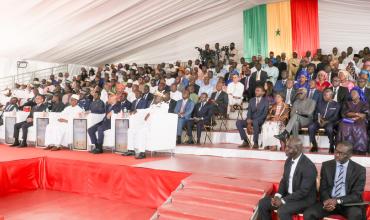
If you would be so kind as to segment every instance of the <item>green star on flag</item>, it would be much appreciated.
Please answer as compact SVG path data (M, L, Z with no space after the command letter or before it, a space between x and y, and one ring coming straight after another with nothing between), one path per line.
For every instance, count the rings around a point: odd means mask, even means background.
M278 28L275 32L276 37L277 36L280 36L280 29Z

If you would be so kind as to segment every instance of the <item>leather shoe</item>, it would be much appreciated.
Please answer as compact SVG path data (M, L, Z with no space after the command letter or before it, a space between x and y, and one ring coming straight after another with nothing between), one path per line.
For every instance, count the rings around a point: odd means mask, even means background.
M187 144L194 144L194 142L191 138L188 142L187 140Z
M20 142L16 139L12 145L9 146L11 147L15 147L20 145Z
M91 152L94 154L99 154L103 153L103 149L101 148L96 148Z
M201 144L200 141L201 140L197 140L196 144L199 145Z
M250 148L250 147L249 143L244 141L242 144L243 145L237 146L240 148Z
M19 144L18 148L22 148L27 147L27 142L26 141L22 141L20 145Z
M50 145L46 147L45 146L44 150L50 150L54 147L56 146Z
M334 146L330 146L329 150L329 154L334 154Z
M56 146L53 146L51 149L51 151L57 151L61 150L61 148Z
M313 142L312 145L312 149L311 147L310 152L318 152L318 148L317 143Z
M127 150L129 151L123 153L122 156L134 156L135 155L135 151L131 150Z
M286 140L288 136L288 133L285 129L283 132L277 135L274 135L274 137L282 141Z
M136 158L134 159L142 159L146 158L146 157L145 153L142 152L140 153L134 157Z
M254 143L253 145L253 149L259 149L259 148L258 144Z

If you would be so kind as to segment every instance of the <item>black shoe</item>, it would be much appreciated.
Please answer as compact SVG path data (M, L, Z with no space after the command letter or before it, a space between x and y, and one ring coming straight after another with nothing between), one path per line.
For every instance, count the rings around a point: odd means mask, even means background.
M275 135L273 136L276 138L280 140L281 141L285 141L288 137L288 133L285 129L281 134Z
M146 157L145 153L142 152L140 153L134 157L136 158L134 159L142 159L146 158Z
M177 136L177 139L176 144L181 144L181 136Z
M248 142L245 141L242 143L243 144L237 147L241 148L250 148L250 146Z
M200 145L201 144L199 138L196 143L198 145Z
M135 151L131 150L128 150L128 151L122 154L122 156L134 156L135 155Z
M15 139L14 143L11 145L9 146L11 147L15 147L20 145L20 143L18 139Z
M27 142L26 141L22 141L20 145L19 144L18 148L22 148L27 147Z
M99 154L103 153L103 149L101 147L97 147L91 152L94 154Z
M189 144L194 144L194 141L192 139L188 139L190 140L186 143Z
M254 143L253 145L253 149L259 149L259 148L258 144Z
M310 148L310 152L318 152L318 147L316 142L313 142L312 145L313 145L311 149Z

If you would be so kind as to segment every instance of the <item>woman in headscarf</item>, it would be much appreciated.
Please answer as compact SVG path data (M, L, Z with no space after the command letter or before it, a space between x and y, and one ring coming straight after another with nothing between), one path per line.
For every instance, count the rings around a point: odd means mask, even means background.
M286 104L284 99L284 95L280 93L276 93L274 98L275 103L270 108L265 122L262 127L262 133L261 131L262 141L263 148L276 151L279 147L282 151L285 143L275 138L274 139L274 135L280 134L285 129L285 125L287 124L289 117L290 108L288 104Z
M295 83L294 88L296 89L303 88L307 88L305 89L309 90L309 85L310 77L308 72L304 70L303 70L298 73L298 78L297 76L298 81Z
M351 91L354 86L354 84L350 79L350 75L348 71L344 70L340 70L338 74L338 75L340 82L340 86L348 88L349 91Z
M321 92L322 92L327 88L331 87L332 86L330 82L328 80L328 76L326 72L322 70L320 72L319 70L318 76L316 80L316 89L320 91Z
M337 143L343 141L347 141L353 144L353 149L354 153L362 154L366 154L368 150L367 124L369 112L369 107L365 99L363 92L360 88L356 86L351 91L351 101L346 102L342 109L341 113L343 118L339 125L338 134L336 139Z

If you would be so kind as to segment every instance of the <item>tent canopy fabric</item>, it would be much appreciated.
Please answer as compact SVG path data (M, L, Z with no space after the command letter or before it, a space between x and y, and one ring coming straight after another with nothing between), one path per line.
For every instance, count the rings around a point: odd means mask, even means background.
M60 0L56 1L52 0L3 0L1 4L0 25L2 32L0 36L0 57L35 60L59 63L73 63L89 65L97 65L119 61L156 63L164 61L172 62L178 59L187 59L196 57L197 53L194 46L202 46L206 43L215 43L228 44L234 41L242 52L242 11L258 4L276 1L270 0L261 1L247 0Z

